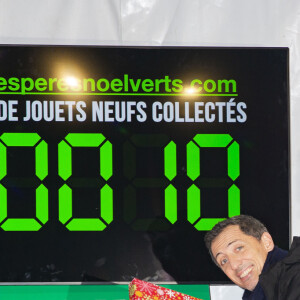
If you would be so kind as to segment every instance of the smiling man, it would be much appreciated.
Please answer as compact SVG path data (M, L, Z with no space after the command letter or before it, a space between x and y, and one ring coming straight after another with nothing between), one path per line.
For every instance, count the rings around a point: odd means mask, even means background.
M295 238L289 253L275 246L272 238L265 226L258 220L250 216L240 215L225 220L219 223L209 232L205 235L205 242L213 260L229 278L236 284L245 290L242 300L251 300L300 299L300 242L299 238Z

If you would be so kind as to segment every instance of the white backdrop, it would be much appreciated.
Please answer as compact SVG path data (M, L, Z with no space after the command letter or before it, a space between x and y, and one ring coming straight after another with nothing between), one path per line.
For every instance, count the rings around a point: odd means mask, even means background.
M215 46L282 46L290 48L291 128L291 189L292 235L300 235L300 141L297 130L300 126L300 96L300 0L294 0L136 0L25 0L0 0L0 44L7 44L106 45L134 45ZM226 299L241 299L241 291L238 287L211 287L212 299Z

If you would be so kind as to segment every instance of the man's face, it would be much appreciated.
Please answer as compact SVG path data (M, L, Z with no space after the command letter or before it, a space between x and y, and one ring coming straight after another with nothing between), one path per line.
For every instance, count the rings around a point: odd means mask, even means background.
M245 234L241 231L238 225L230 225L223 230L215 239L212 243L211 248L213 255L220 267L224 272L234 283L243 288L252 291L257 284L267 256L267 253L273 249L274 245L271 236L266 231L263 235L260 241L253 237Z

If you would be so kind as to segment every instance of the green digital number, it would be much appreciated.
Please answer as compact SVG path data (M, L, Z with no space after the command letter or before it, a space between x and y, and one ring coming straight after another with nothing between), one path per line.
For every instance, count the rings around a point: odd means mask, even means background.
M113 191L107 182L113 174L113 166L112 145L101 133L70 133L58 145L58 174L65 182L58 192L59 198L59 221L71 231L103 231L113 220ZM125 142L123 147L124 175L131 182L124 191L124 218L126 222L132 224L133 229L142 230L148 229L150 225L155 229L164 230L177 221L177 189L173 186L172 181L177 175L177 147L173 141L168 142L168 138L164 135L158 134L134 134L129 141ZM42 182L48 175L48 144L36 133L3 133L0 137L0 181L7 176L7 147L35 147L35 174L41 182L36 189L36 213L35 218L9 218L7 208L7 188L0 182L0 227L6 231L38 231L48 220L48 190ZM72 175L72 147L99 147L100 175L106 182L100 190L100 216L96 218L74 218L72 210L72 189L66 182ZM240 176L239 144L228 134L197 134L192 141L187 144L187 175L194 182L200 175L200 149L215 147L227 149L227 173L233 184L228 189L228 218L240 214L240 190L233 182ZM154 227L152 226L157 220L153 218L137 218L137 202L136 189L141 187L152 188L164 188L164 220L168 220L168 222L159 221ZM142 178L136 177L136 147L159 147L164 149L164 178ZM201 213L201 190L193 183L187 190L187 219L198 230L210 230L213 226L225 218L202 218Z
M177 155L176 144L172 141L168 143L168 144L164 149L164 173L167 178L171 181L174 179L177 174ZM165 216L173 225L177 220L177 191L175 187L170 183L166 189L165 190Z
M167 136L160 134L136 134L131 137L130 141L125 141L123 148L124 174L126 178L132 182L125 188L124 195L124 220L137 230L146 230L150 228L157 230L164 230L169 228L170 224L174 224L177 220L177 191L171 182L177 174L176 158L176 144L172 141L168 143L168 139ZM136 192L137 188L163 188L167 185L164 191L164 209L165 207L164 216L170 222L164 222L164 220L158 220L154 218L137 218L137 201L141 201L144 199L137 199ZM166 178L156 178L143 177L145 178L136 177L136 147L144 148L149 147L160 148L164 148L164 174Z
M232 137L228 134L197 134L192 141L187 144L187 174L190 179L194 181L200 176L200 149L204 147L216 147L227 148L228 172L228 176L234 182L240 174L239 145L237 142L233 141ZM189 222L193 224L196 229L200 231L207 231L212 229L214 225L225 219L223 218L201 218L201 190L194 184L192 184L187 191L187 217ZM240 214L240 189L233 183L228 190L228 218Z
M72 175L72 147L99 147L100 161L100 176L106 181L113 175L112 145L101 133L70 133L65 138L65 140L61 141L58 146L58 175L66 182ZM103 231L113 220L113 191L107 183L100 189L100 214L99 218L73 218L72 209L72 189L65 183L59 190L59 221L66 226L69 231Z
M37 133L3 133L0 138L0 181L7 175L7 147L35 147L35 174L42 182L48 174L48 146L46 142L42 140ZM0 218L1 228L6 231L38 231L48 220L48 189L41 183L36 190L36 214L35 218L9 218L7 214L7 189L0 183Z

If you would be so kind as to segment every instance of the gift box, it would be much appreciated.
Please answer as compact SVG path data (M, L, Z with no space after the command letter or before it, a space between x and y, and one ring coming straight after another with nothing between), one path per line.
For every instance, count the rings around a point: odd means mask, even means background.
M166 288L147 282L137 279L133 279L131 283L129 285L129 299L132 300L201 300L201 299L186 295L170 289Z

